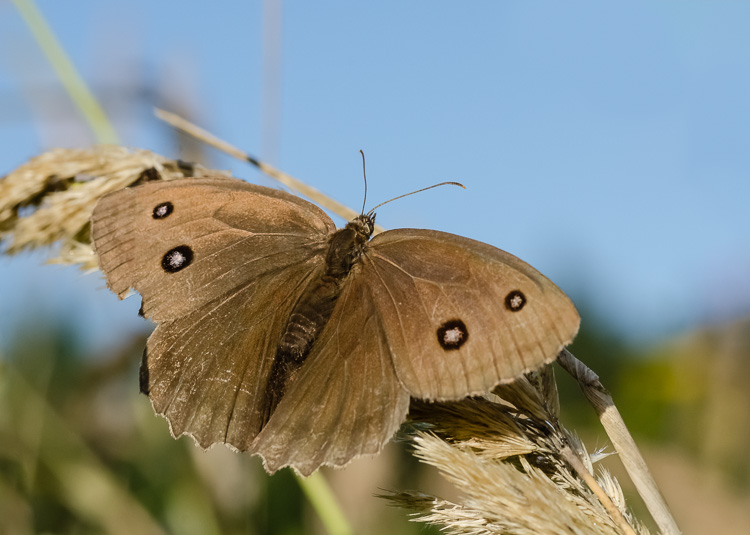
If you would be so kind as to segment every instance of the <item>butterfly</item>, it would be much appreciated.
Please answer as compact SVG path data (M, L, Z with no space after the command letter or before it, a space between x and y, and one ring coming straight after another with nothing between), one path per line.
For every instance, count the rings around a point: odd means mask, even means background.
M577 333L580 318L570 299L548 279L515 256L484 243L434 230L402 229L387 231L372 237L375 214L361 214L340 230L320 208L291 194L237 180L217 177L152 182L107 194L96 204L91 221L92 244L110 289L123 299L132 288L142 295L141 314L158 324L146 343L140 373L140 390L149 396L155 412L167 418L173 436L189 435L204 449L218 442L261 456L269 473L287 466L306 476L322 465L343 466L358 456L377 454L405 420L411 398L444 402L480 394L553 360Z

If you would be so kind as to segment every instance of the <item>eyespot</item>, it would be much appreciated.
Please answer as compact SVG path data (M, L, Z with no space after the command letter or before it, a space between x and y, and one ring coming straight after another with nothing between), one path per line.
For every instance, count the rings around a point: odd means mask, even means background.
M192 263L194 255L192 249L186 245L181 245L168 251L163 257L161 265L165 272L170 273L177 272L187 267Z
M163 219L169 216L173 212L174 208L173 203L166 201L155 206L153 210L152 217L155 219Z
M517 312L521 310L527 302L525 295L519 290L514 290L507 294L505 301L505 305L508 310L512 312Z
M458 349L464 345L468 339L469 335L468 330L464 322L459 319L455 319L444 322L437 330L437 337L439 345L445 350L454 350Z

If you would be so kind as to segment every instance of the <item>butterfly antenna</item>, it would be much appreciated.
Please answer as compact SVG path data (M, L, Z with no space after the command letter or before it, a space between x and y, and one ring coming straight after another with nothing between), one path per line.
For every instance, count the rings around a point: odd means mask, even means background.
M366 174L365 163L365 156L363 150L360 149L359 152L361 153L362 159L363 168L364 188L364 195L363 204L361 212L361 214L364 214L364 211L366 202L367 190Z
M440 183L405 194L396 197L379 204L370 210L367 214L372 214L376 209L386 204L399 199L418 193L441 186L448 185L454 185L466 189L464 185L460 183L456 182L449 182Z

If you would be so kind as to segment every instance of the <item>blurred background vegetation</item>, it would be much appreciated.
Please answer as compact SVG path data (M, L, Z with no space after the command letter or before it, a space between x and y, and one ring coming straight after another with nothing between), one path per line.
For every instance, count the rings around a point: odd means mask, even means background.
M82 328L52 318L39 318L15 334L0 365L0 532L12 534L51 533L94 533L271 534L326 533L289 470L268 477L257 459L218 446L204 453L187 438L172 440L164 420L155 416L146 397L137 393L137 369L147 333L105 354L88 354L79 340ZM750 393L744 385L749 374L750 319L689 333L646 348L636 348L606 334L606 327L584 328L571 350L600 373L639 443L656 478L686 533L745 533L750 521L750 463L746 454L750 447ZM344 470L323 470L356 533L438 533L407 521L407 515L373 496L384 489L421 489L449 496L451 491L433 471L409 458L407 444L394 442L379 458L358 460ZM579 433L590 448L604 446L607 440L573 382L559 370L564 423ZM606 463L621 479L632 501L638 499L613 458ZM648 514L636 505L643 519Z
M28 309L0 319L14 326L0 342L0 534L61 533L297 534L326 532L288 469L269 477L257 459L219 447L204 453L187 438L172 440L165 420L155 417L147 399L137 393L138 364L150 327L128 328L125 345L91 344L88 339L92 327L70 320L63 309L50 314L45 306L30 301ZM571 293L585 320L571 351L598 373L611 392L685 533L746 534L750 523L750 435L750 318L734 316L649 342L628 339L607 320L597 319L585 296ZM452 490L432 471L410 458L407 444L395 442L379 458L358 460L343 471L323 470L356 533L438 533L435 529L408 522L408 516L373 495L385 489L419 489L449 496ZM607 445L594 415L571 380L558 370L564 424L581 435L590 449ZM134 96L152 103L153 88L132 86L102 91L123 101ZM204 162L209 158L191 140L173 140L183 159ZM617 473L617 459L610 458L606 464ZM66 284L78 284L81 280L69 275ZM163 129L162 137L174 135ZM629 498L638 499L631 488Z

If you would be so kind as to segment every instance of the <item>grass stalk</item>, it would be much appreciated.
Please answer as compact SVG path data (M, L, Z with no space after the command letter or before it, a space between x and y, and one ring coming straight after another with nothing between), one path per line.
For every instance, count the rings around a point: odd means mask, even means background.
M558 363L572 376L576 379L585 396L599 416L601 422L631 479L663 535L679 535L681 532L666 503L638 448L613 401L611 394L606 390L595 373L572 355L569 351L563 350L558 358Z
M318 471L306 478L298 477L296 478L308 500L312 505L329 534L334 535L352 535L354 532L343 512L335 496L323 475Z
M61 82L66 91L92 130L97 142L114 144L118 143L118 137L106 114L77 71L74 65L57 39L33 0L12 0Z

